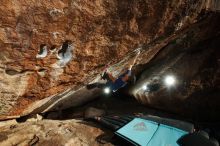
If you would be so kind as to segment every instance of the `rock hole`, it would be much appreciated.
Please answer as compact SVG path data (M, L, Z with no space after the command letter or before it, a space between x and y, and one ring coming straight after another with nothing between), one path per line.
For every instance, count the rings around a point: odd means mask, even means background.
M47 70L43 68L42 68L37 71L39 72L45 72Z
M37 55L36 54L36 58L45 58L47 55L47 48L46 44L41 44L40 47L40 49Z
M43 77L47 74L46 73L47 70L43 68L41 68L36 72L42 77Z
M27 119L31 117L30 115L25 115L27 116L22 116L16 119L16 122L19 123L23 123L27 121Z
M11 75L15 75L20 74L20 72L13 69L6 69L5 72L6 74Z
M41 117L43 117L43 113L42 115L40 114L30 114L28 115L22 116L16 119L15 119L17 123L23 123L29 120L31 121L32 120L33 121L42 120Z
M58 52L58 55L61 57L65 57L65 54L69 48L69 46L71 43L71 41L67 40L63 43L63 44L61 48Z
M60 66L64 66L71 60L73 55L72 56L72 51L74 47L73 46L71 41L70 40L66 40L61 47L60 51L59 49L57 56L59 60L60 58L59 64Z
M10 128L10 130L17 128L17 125L11 125Z
M55 52L56 50L56 45L53 45L50 49L51 52Z

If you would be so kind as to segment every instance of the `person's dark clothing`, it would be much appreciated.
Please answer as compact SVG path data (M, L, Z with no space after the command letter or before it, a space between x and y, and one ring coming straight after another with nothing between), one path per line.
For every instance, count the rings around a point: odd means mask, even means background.
M125 75L131 76L131 70L127 70L127 71L118 77L114 82L110 80L110 79L107 73L106 72L102 78L105 79L107 79L107 82L105 83L96 83L87 85L87 88L90 89L97 87L98 88L103 88L107 87L114 92L115 92L119 89L123 87L128 83L126 81L125 83L122 79L124 76L125 78Z

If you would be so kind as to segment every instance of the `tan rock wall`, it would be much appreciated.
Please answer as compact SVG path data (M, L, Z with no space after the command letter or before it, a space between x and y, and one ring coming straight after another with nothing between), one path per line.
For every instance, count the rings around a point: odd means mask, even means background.
M41 121L36 121L28 122L20 124L16 124L15 122L8 123L3 126L0 127L1 132L0 137L0 145L5 146L19 145L20 146L42 145L49 146L58 146L62 145L69 146L76 146L80 145L85 146L93 146L104 145L109 146L113 145L109 143L103 144L101 144L96 141L96 138L104 133L103 131L97 128L83 124L82 121L73 120L61 121L43 120Z
M176 31L180 30L197 21L196 17L204 6L203 1L179 0L166 1L162 0L157 1L153 0L111 0L107 1L103 0L97 0L93 1L87 0L54 0L50 1L46 0L0 0L0 46L1 84L0 95L2 107L1 105L0 115L15 115L19 114L32 103L39 100L56 94L61 93L70 88L75 90L95 79L102 69L103 66L111 61L115 63L123 59L127 53L142 45L146 45L158 38L168 36ZM72 53L74 57L66 66L62 67L56 64L59 60L55 52L50 51L50 48L55 45L58 50L65 40L72 40L74 48ZM35 58L38 52L41 44L47 44L48 53L45 58ZM150 59L152 56L147 55Z

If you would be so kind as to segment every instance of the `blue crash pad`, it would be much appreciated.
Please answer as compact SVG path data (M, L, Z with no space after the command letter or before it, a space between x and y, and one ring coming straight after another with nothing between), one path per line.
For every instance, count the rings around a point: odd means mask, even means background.
M125 139L128 141L129 141L135 145L148 146L178 146L178 144L176 142L180 137L188 133L188 132L169 126L161 124L151 121L139 118L136 118L121 128L117 131L114 133Z

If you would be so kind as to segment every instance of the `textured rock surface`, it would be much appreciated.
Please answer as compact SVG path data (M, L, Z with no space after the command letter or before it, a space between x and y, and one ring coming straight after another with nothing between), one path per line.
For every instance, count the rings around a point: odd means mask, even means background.
M205 9L214 10L219 10L219 5L218 1L210 0L205 1L201 0L171 0L173 1L156 0L110 0L112 1L98 0L93 1L85 0L59 0L55 1L21 0L2 0L0 3L0 97L0 114L2 119L8 116L27 114L34 111L39 112L49 109L68 107L64 104L80 103L81 98L84 101L91 99L87 91L81 87L97 78L104 65L112 61L112 65L124 59L124 61L112 67L113 73L117 74L124 66L129 57L126 58L127 54L139 46L146 46L159 39L164 39L159 45L154 43L147 50L139 61L143 64L151 60L155 54L169 42L170 36L198 21L198 17ZM60 61L57 57L57 51L65 40L69 40L73 41L72 60L65 65L67 66L60 65ZM47 57L39 57L38 53L42 44L47 44ZM73 102L68 102L70 98ZM46 105L39 109L42 105ZM63 104L62 99L65 99Z
M137 84L132 89L132 93L141 103L162 109L168 110L179 114L183 114L192 118L214 121L219 120L218 116L220 108L219 109L220 81L220 53L218 47L220 44L220 30L218 26L220 25L220 14L216 15L210 15L204 20L192 26L172 41L171 41L151 60L152 61L142 66L147 69L142 72ZM164 82L166 75L173 75L176 79L176 84L172 87L168 87ZM148 88L146 91L142 88L145 84Z
M104 145L109 146L112 144L99 144L96 140L97 137L103 134L103 131L97 128L83 124L81 121L73 120L62 121L42 120L43 121L24 122L26 123L18 124L9 124L0 128L1 133L0 136L0 145L3 146L10 146L14 145L23 146L30 146L34 145L39 146L43 145L46 146L58 146L62 145L69 146L79 146L77 145L86 146L93 146Z

